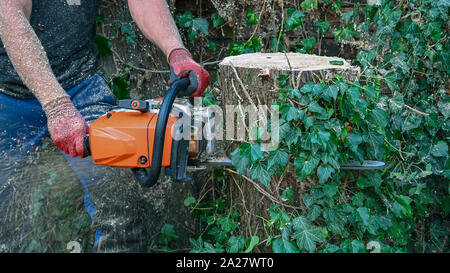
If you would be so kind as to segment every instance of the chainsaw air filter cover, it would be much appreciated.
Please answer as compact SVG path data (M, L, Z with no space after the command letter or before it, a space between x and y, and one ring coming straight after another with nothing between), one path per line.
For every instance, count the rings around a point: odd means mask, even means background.
M149 168L151 164L153 145L153 141L155 137L155 130L158 114L150 112L142 112L134 110L121 109L117 110L113 110L109 112L95 121L90 125L89 138L89 143L91 154L95 164L104 165L115 167L140 168ZM173 116L169 116L166 131L164 145L164 150L162 162L162 166L166 167L170 166L171 160L172 138L172 129L178 118Z

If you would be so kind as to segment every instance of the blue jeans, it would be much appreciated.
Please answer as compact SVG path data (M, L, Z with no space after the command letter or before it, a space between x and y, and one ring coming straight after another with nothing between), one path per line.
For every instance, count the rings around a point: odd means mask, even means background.
M91 218L95 229L94 249L114 252L121 251L144 251L145 238L143 221L142 216L145 211L142 204L140 204L139 187L133 180L129 170L94 165L90 157L84 159L71 157L65 154L67 162L81 183L84 194L84 202L87 212ZM37 99L17 99L0 93L0 204L6 200L14 187L14 181L7 181L12 172L25 163L27 156L38 148L43 139L48 133L46 117ZM115 99L102 75L98 73L84 81L75 87L67 91L75 106L89 123L108 112L115 103ZM116 204L126 204L123 208ZM0 247L2 237L0 228Z

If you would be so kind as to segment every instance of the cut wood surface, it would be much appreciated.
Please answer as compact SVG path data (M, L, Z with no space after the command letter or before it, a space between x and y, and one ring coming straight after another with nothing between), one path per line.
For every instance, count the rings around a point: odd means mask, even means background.
M348 61L337 57L329 57L296 53L252 53L235 56L227 57L219 64L219 84L221 92L220 97L221 103L224 111L226 105L266 105L270 107L274 99L278 99L278 84L277 80L280 75L291 75L291 85L295 88L301 88L306 82L311 81L317 82L321 81L328 82L333 79L335 75L341 75L345 80L352 81L356 81L359 79L360 71L359 67L351 66ZM340 63L338 65L331 63Z

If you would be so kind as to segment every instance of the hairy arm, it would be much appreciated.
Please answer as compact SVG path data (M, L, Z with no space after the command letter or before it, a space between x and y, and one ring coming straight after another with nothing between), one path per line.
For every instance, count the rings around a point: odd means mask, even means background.
M184 47L180 36L167 4L166 0L128 0L130 12L134 20L145 36L163 51L165 55L168 55L172 49L177 48Z
M0 0L0 36L10 60L24 83L33 93L42 105L44 105L60 97L68 96L55 77L50 66L49 61L40 41L29 23L29 17L31 13L32 0Z
M31 91L41 104L47 117L47 126L54 143L58 148L74 157L84 155L84 147L83 143L84 137L89 128L85 120L72 103L70 97L61 86L53 73L46 53L41 43L29 22L32 5L32 0L0 0L0 36L10 60L12 64L24 83Z

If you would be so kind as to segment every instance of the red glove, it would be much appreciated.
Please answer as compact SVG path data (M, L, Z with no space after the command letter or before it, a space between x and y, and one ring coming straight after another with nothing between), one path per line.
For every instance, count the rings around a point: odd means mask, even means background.
M190 80L190 84L187 88L185 92L180 94L181 96L198 97L202 96L207 86L209 85L210 79L209 73L201 66L193 60L191 54L187 50L181 48L173 50L169 55L168 59L170 66L171 74L169 82L170 85L177 80L181 78L189 76Z
M78 156L83 157L84 151L84 138L88 131L89 127L84 118L74 106L69 96L65 96L56 99L44 105L43 108L47 116L47 123L50 134L54 144L61 150L73 157L77 157Z

